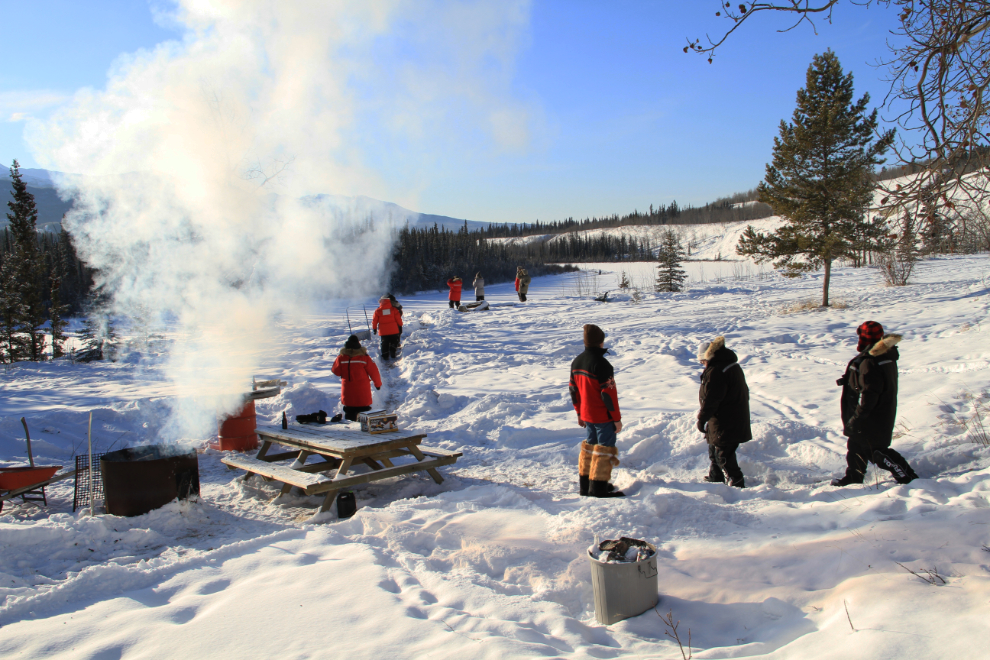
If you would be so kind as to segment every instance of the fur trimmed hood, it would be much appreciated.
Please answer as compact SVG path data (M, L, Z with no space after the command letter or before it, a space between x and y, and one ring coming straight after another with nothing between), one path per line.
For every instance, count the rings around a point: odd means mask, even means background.
M718 336L712 340L704 354L703 359L710 362L714 357L717 351L725 347L725 336Z
M357 349L349 349L345 348L340 350L340 355L349 357L365 356L369 354L365 348L362 347Z
M902 335L898 334L886 334L883 339L877 342L869 351L869 355L876 357L885 354L897 345L902 340Z

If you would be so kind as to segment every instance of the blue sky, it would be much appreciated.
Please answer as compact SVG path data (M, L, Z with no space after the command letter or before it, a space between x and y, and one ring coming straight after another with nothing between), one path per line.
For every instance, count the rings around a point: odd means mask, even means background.
M396 102L382 90L409 66L428 76L438 72L465 81L483 79L482 90L442 91L423 108L443 105L442 119L398 130L396 116L364 111L342 130L354 133L334 157L359 166L371 176L321 179L306 192L363 194L400 203L420 211L486 221L532 221L622 213L660 203L698 204L755 186L762 177L781 118L789 118L812 56L830 47L856 76L857 95L869 91L876 105L886 93L882 72L869 64L881 56L895 15L889 10L841 5L832 25L820 22L817 35L807 24L782 35L774 30L787 25L782 17L760 17L735 34L711 66L701 57L682 53L686 38L718 34L728 23L715 17L717 1L535 1L517 5L519 15L492 20L491 31L466 32L473 42L491 39L491 49L458 40L461 24L440 28L413 27L416 4L369 42L369 49L349 48L350 58L374 60L376 75L350 77L350 96L376 100L377 108ZM0 76L0 158L33 168L48 157L23 139L26 119L43 121L82 88L104 89L109 71L119 57L187 36L181 24L159 18L170 2L35 0L26 3L3 1L1 32L10 57ZM477 106L490 102L506 108L502 128L483 126ZM442 6L481 4L428 1L421 6L426 14ZM457 72L460 57L469 63Z

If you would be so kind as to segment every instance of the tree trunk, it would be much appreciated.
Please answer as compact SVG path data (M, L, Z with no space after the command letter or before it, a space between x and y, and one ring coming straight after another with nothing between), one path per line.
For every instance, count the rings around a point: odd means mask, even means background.
M829 307L829 289L832 259L828 258L824 262L825 269L822 298L822 307Z

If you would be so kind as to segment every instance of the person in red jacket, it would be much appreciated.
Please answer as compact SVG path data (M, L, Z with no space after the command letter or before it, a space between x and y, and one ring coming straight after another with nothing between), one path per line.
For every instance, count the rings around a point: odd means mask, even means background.
M341 398L345 419L356 422L358 413L370 410L373 402L370 384L374 384L376 390L380 390L382 383L379 371L375 363L355 335L350 335L331 368L331 372L342 379Z
M461 278L455 276L448 280L446 284L450 287L449 298L449 307L452 309L456 309L459 305L461 300L462 284L463 284Z
M397 358L400 345L400 339L403 326L401 308L393 305L391 296L387 294L380 299L378 309L373 313L372 330L381 337L381 354L383 360Z
M616 490L610 482L612 468L618 466L616 435L622 428L621 415L612 365L605 359L604 332L596 325L588 324L583 327L585 350L571 364L569 390L574 408L577 413L579 426L586 429L588 439L582 443L579 459L579 486L581 495L597 497L621 497L625 494Z

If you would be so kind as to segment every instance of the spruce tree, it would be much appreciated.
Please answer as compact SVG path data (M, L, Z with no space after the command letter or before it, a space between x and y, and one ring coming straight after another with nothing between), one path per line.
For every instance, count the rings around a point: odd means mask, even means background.
M657 292L677 292L683 290L683 283L686 278L686 273L680 268L680 264L684 257L684 251L677 234L673 229L666 229L661 234L661 240L658 252L658 273L655 287Z
M63 357L65 355L63 347L65 338L64 330L68 323L64 319L64 314L68 311L68 306L61 303L60 289L61 285L60 279L56 277L52 279L50 295L50 311L49 309L52 344L52 359Z
M781 121L780 136L774 139L773 160L766 168L766 179L757 187L760 201L769 204L775 213L784 217L785 223L773 234L763 234L747 226L737 248L738 255L754 256L758 263L771 262L790 276L824 267L822 306L828 306L832 261L851 254L864 237L879 239L882 225L864 220L875 186L871 176L882 155L894 141L894 130L886 131L874 142L878 111L867 114L868 94L853 103L853 75L844 73L836 55L830 50L815 56L807 72L806 87L797 92L797 105L790 124Z
M23 288L16 276L15 262L7 257L0 266L0 359L9 363L23 359L28 352L26 348L22 331L26 310L23 301Z
M20 174L18 161L14 160L10 172L13 199L8 202L9 212L7 216L14 241L14 249L8 257L13 264L13 275L19 285L15 289L20 291L23 310L22 326L28 337L28 355L31 360L41 360L44 343L44 335L40 328L46 320L43 285L44 279L44 262L38 243L37 224L37 210L33 195L27 191L27 186Z

